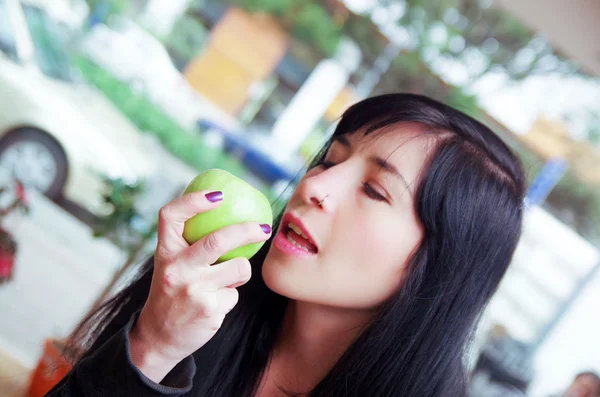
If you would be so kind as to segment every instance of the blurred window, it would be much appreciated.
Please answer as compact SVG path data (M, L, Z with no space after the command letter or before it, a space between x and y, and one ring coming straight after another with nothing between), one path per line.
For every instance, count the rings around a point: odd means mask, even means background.
M61 40L57 24L41 9L23 4L23 10L36 52L36 59L42 72L50 77L65 81L73 81L75 75L67 52Z
M13 58L16 56L16 44L14 34L11 26L11 22L8 13L8 8L6 0L0 0L0 51L1 51Z

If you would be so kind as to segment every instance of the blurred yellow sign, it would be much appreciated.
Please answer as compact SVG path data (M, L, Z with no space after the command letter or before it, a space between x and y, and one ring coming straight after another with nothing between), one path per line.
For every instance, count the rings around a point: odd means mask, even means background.
M189 82L196 90L234 116L242 109L248 98L248 92L250 87L254 82L263 80L271 74L285 54L288 44L288 35L271 17L260 14L250 14L239 8L230 7L223 17L212 30L207 48L189 64L184 73Z

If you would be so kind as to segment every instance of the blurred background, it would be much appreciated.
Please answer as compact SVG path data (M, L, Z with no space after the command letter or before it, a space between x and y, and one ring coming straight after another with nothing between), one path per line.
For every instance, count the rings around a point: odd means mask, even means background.
M23 396L56 380L61 371L42 371L60 363L61 341L85 314L128 279L137 262L153 249L157 208L177 196L196 174L212 167L223 168L247 180L281 206L312 157L331 132L339 116L351 104L370 95L399 91L427 94L473 116L490 126L521 155L530 181L524 232L509 272L487 310L472 353L471 396L561 396L581 371L600 371L600 252L600 42L600 2L588 0L438 0L31 0L0 0L0 396Z

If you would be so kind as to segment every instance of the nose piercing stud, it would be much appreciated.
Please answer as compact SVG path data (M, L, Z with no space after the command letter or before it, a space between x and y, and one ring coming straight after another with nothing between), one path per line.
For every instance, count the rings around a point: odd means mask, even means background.
M318 202L318 206L322 208L322 204L324 203L329 196L330 195L326 195L322 200Z

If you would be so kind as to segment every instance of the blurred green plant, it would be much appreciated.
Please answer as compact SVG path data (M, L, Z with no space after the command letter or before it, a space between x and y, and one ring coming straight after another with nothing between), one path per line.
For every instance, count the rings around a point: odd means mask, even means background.
M185 64L195 57L204 48L209 36L208 30L199 22L195 19L187 15L183 15L178 21L171 32L164 41L165 46L169 49L170 54L178 60L177 64Z
M379 0L378 5L388 10L397 9L399 17L396 22L410 36L408 52L415 52L431 66L441 58L464 66L467 73L462 80L461 85L467 85L491 71L506 73L514 81L537 74L557 72L567 74L579 71L578 66L564 57L549 44L545 39L526 28L515 17L498 7L491 7L491 1L469 0L443 0L434 2L425 0L407 0L401 1Z
M255 13L265 13L274 16L281 24L286 29L299 39L313 45L326 56L330 56L335 52L342 35L342 24L333 18L326 6L321 1L313 0L229 0L231 3Z
M413 62L431 64L437 59L443 58L465 66L468 74L460 85L467 85L491 71L504 71L513 79L521 79L536 74L558 72L567 74L580 71L576 64L566 59L545 40L522 25L516 18L497 7L491 7L489 1L471 0L442 0L433 2L428 0L375 0L371 9L360 15L347 11L343 5L335 1L324 2L309 0L229 0L230 2L251 12L260 12L272 15L278 19L282 25L296 36L327 55L333 54L341 36L346 35L355 40L361 48L366 65L372 64L389 41L370 18L376 13L381 17L383 13L389 18L388 25L396 25L403 29L409 39L403 52L421 58ZM389 84L404 71L393 67L379 86L392 90L404 89L403 84ZM419 84L412 84L413 89Z
M157 106L141 95L135 95L128 86L103 69L92 62L82 57L76 57L76 63L85 79L97 88L143 132L156 136L163 146L170 152L192 167L200 172L210 168L222 168L243 179L247 172L245 167L236 159L220 150L212 148L205 144L195 131L187 131L175 121L169 117Z
M129 5L130 1L116 0L86 0L92 15L97 16L95 17L102 16L101 22L106 22L107 18L111 15L118 14L122 14L126 10Z
M93 235L97 238L104 238L110 241L122 250L125 254L124 261L114 274L109 282L97 297L89 309L88 315L100 306L130 268L141 261L143 256L149 254L152 248L150 243L155 240L158 225L156 217L151 220L146 219L138 209L137 205L145 191L145 182L130 184L118 178L111 178L105 175L100 176L106 187L102 197L104 203L112 210L106 215L98 217L92 225Z
M140 242L140 241L149 239L155 233L155 227L143 222L143 217L136 207L137 202L145 190L145 185L143 181L138 183L130 184L121 179L114 179L107 176L100 176L106 187L105 191L102 197L104 203L110 210L108 215L98 217L92 226L94 237L104 237L108 238L127 253L131 253Z

